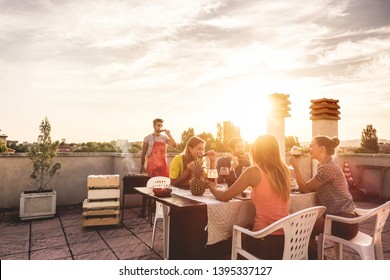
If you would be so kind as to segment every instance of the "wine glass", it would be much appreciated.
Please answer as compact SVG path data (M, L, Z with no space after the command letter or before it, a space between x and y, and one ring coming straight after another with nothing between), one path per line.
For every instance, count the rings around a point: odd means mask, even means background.
M212 179L218 178L218 173L216 169L210 169L208 170L208 174L207 178Z
M226 184L226 179L228 178L229 172L229 168L227 167L221 167L219 171L219 178L220 176L223 180L225 186Z
M291 150L290 149L290 154L296 158L297 158L301 157L302 151L301 153L301 148L297 146L293 146Z

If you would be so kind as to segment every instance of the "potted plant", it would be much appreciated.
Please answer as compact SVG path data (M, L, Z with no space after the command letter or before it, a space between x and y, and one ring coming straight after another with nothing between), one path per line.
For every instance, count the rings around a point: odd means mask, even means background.
M19 215L22 220L38 218L53 217L56 212L56 191L47 187L50 181L61 167L60 163L53 163L53 159L57 156L58 143L52 143L50 135L51 129L51 125L46 117L40 124L40 134L38 137L38 141L37 145L32 146L30 150L27 154L32 162L33 168L31 176L35 190L24 191L21 195L20 202L20 210Z

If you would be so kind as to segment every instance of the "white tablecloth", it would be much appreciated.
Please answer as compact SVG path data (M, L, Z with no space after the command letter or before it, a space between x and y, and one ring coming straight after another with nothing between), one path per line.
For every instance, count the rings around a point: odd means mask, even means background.
M317 199L316 192L311 192L309 193L300 193L296 194L292 193L290 199L289 213L294 213L298 211L318 205Z
M245 227L249 224L253 223L254 219L255 211L254 207L250 200L243 200L233 199L228 202L222 202L216 199L207 188L203 196L193 196L190 191L172 187L174 194L188 198L197 201L205 203L207 206L208 221L206 230L208 231L208 236L207 245L215 244L220 241L228 239L232 234L233 225L239 225Z
M193 196L189 190L185 190L174 187L172 187L172 193L184 197L197 201L205 203L207 207L208 222L206 230L208 230L208 239L207 244L210 245L229 238L232 234L233 225L238 225L244 227L246 227L254 222L255 208L250 200L245 200L233 199L228 202L222 202L218 200L211 194L210 190L206 190L203 196ZM316 192L311 193L307 193L291 194L290 205L289 209L290 213L293 213L306 208L312 207L317 205L317 201Z

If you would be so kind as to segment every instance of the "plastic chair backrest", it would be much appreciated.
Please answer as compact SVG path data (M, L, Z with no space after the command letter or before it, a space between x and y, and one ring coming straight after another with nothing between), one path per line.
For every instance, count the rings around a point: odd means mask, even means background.
M167 187L171 185L171 181L170 178L162 176L151 177L147 182L146 187Z
M279 222L284 231L285 239L283 258L285 260L295 260L308 259L308 249L310 237L315 223L318 217L322 215L325 212L326 208L322 206L317 206L315 207L307 208L292 214L291 214L284 219L286 220Z
M387 202L375 208L363 215L361 215L367 219L375 215L377 215L374 232L373 235L373 239L372 243L375 244L379 241L380 243L381 241L381 235L384 227L386 223L388 217L390 213L390 201Z
M280 229L283 229L284 233L284 243L283 260L304 260L308 259L308 250L311 233L317 218L327 211L325 206L315 206L304 209L289 215L273 223L265 228L255 232L249 230L236 225L233 228L232 253L232 259L237 259L237 253L248 259L257 259L259 258L242 248L241 240L242 241L241 235L244 234L257 238L261 238L267 236Z

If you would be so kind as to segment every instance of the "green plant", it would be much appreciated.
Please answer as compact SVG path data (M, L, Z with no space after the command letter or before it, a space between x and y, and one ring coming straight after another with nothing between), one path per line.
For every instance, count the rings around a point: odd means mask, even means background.
M361 134L361 144L360 142L361 147L367 150L371 150L373 154L374 153L378 153L379 149L377 133L376 129L370 124L371 125L367 125L365 129L364 128Z
M37 191L41 191L45 190L48 184L56 173L61 167L61 163L53 163L53 159L56 157L59 144L58 142L54 143L51 142L50 131L51 133L51 125L46 117L40 124L40 134L38 137L38 141L37 145L33 146L27 154L31 160L33 164L33 171L30 177L33 179L33 184Z

